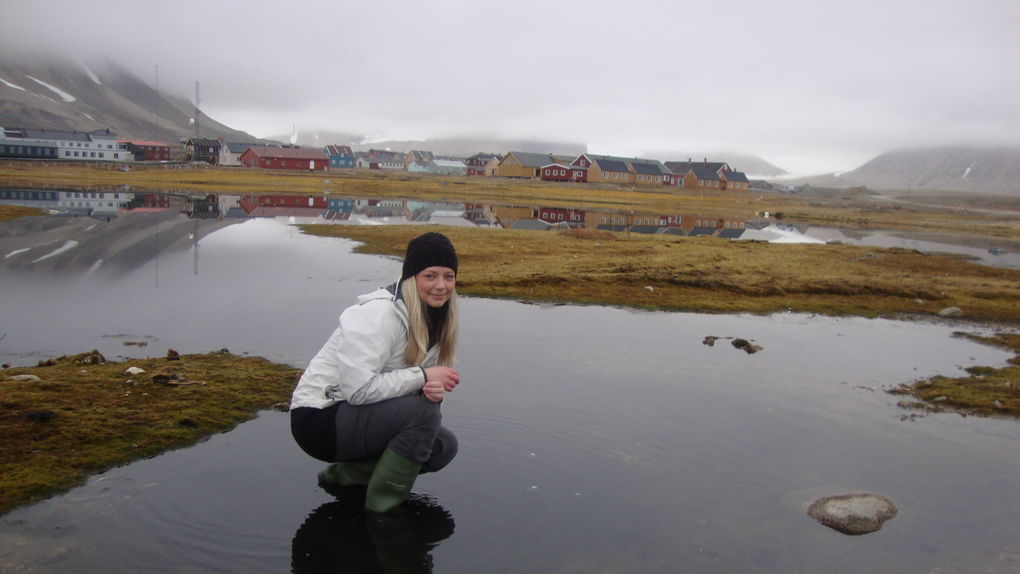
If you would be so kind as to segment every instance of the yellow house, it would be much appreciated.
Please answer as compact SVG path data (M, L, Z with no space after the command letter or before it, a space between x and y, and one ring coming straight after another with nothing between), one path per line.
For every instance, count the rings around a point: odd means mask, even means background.
M525 152L511 151L506 154L496 167L496 176L502 177L535 179L539 177L539 171L542 166L552 163L568 163L570 158L549 154Z

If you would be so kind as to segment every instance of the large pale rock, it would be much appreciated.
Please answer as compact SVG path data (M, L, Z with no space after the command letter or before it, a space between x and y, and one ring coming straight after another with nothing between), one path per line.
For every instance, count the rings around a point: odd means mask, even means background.
M845 534L856 535L865 534L879 530L884 522L896 516L898 511L895 505L888 499L880 495L868 494L849 494L826 497L817 500L810 505L808 515L827 526Z

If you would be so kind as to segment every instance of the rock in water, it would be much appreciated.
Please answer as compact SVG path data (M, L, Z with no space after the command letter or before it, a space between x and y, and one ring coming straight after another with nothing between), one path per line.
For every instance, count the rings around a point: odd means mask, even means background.
M845 534L858 535L865 534L879 530L884 522L896 516L898 511L895 505L888 499L880 495L868 494L850 494L825 497L812 503L808 511L808 515L827 526Z

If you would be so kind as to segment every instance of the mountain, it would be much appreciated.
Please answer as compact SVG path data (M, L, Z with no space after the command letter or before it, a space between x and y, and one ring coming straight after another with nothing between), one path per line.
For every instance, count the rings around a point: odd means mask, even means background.
M160 92L121 66L109 62L92 68L81 63L67 60L47 59L13 61L0 55L0 126L87 131L109 128L123 139L150 139L172 144L195 135L193 103L187 99ZM256 142L258 138L244 132L230 128L202 114L199 118L200 137L224 137L227 141Z
M903 190L916 191L931 190L1007 194L1020 194L1020 147L945 146L941 147L905 149L886 152L855 169L838 175L838 179L850 186L863 185L875 190Z
M329 144L349 145L356 151L365 151L369 149L389 149L393 151L406 152L413 150L431 151L437 156L466 158L480 152L504 154L510 151L518 151L540 153L553 153L574 156L587 152L586 144L571 142L555 142L519 139L479 138L442 138L419 140L398 140L366 141L364 136L349 133L321 131L298 132L295 143L300 146L317 147ZM282 135L272 138L281 141L291 141L293 134L286 136Z

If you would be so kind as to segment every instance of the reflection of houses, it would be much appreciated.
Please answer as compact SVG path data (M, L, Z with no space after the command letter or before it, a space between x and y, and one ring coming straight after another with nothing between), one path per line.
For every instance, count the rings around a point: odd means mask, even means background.
M393 170L404 170L404 165L403 156L399 153L383 150L370 149L368 152L361 152L357 154L356 167L366 169Z
M469 176L487 176L486 167L491 160L495 160L497 164L503 158L499 154L478 153L469 157L464 161L466 170L465 174Z
M503 228L511 228L518 220L525 219L533 219L537 218L537 211L531 207L513 206L489 205L486 209L486 219Z
M568 164L571 158L550 154L510 151L498 163L496 170L496 175L502 177L535 179L539 177L542 166L553 163Z
M127 209L134 198L134 193L111 191L61 191L59 196L58 205L60 209L83 211L90 213L102 213L106 214L115 213L120 210Z
M327 157L331 168L355 168L356 157L350 146L330 144L323 148L323 152Z
M212 138L190 138L185 143L185 160L193 162L204 162L210 164L216 164L219 158L219 151L222 144L220 140Z
M585 211L573 209L544 207L538 207L538 219L551 223L566 223L572 226L583 226L585 221Z
M329 198L327 201L326 210L323 214L323 218L329 221L344 221L349 219L355 207L355 200L348 198Z
M321 197L313 196L287 195L244 195L240 200L239 205L247 214L254 217L284 215L319 216L327 209L327 200Z
M121 140L119 143L129 152L132 154L135 161L170 161L170 145L159 141L139 140Z
M185 204L184 212L191 218L196 219L217 219L221 216L219 200L215 195L211 194L206 196L189 196Z
M252 146L242 154L240 160L243 167L253 168L283 170L293 170L326 171L328 167L328 160L321 150L316 149L287 147L283 148L277 148L262 146Z

